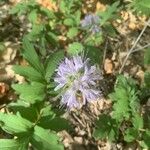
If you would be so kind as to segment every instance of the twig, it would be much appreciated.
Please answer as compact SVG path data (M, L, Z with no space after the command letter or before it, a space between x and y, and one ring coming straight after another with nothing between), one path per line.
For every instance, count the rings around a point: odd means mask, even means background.
M132 53L135 52L142 50L148 47L150 47L150 43L144 46L133 50Z
M105 45L104 50L103 59L103 63L101 64L104 64L106 56L107 49L108 45L108 41L107 39Z
M125 65L130 55L134 49L141 37L146 29L150 22L150 18L146 23L143 29L136 40L131 48L128 52L128 53L125 58L121 67L119 71L119 74L122 72Z

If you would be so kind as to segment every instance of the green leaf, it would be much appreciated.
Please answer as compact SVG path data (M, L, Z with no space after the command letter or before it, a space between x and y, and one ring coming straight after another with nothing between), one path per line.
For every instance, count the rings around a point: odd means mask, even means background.
M112 117L116 119L121 122L124 119L129 119L130 115L133 114L133 115L138 112L139 108L139 100L138 98L135 84L132 79L128 78L130 79L125 78L123 75L119 75L117 79L117 83L115 87L115 92L114 92L108 96L112 99L113 103L114 101L113 108L113 113Z
M98 121L96 123L96 127L97 127L94 132L93 135L95 138L101 139L105 139L107 138L111 141L113 141L117 139L118 137L118 130L119 132L118 127L118 125L114 119L113 120L110 116L103 114L105 115L102 115L100 116Z
M94 47L96 46L85 45L85 53L88 57L89 58L90 58L92 63L94 64L98 64L102 63L102 58L103 54L102 56L102 50L98 48Z
M36 23L37 19L37 11L38 10L34 9L29 13L28 18L31 23Z
M36 103L38 101L43 101L43 98L44 100L46 94L45 89L46 88L45 85L42 84L37 82L33 82L30 84L25 83L23 84L14 84L13 83L12 88L16 90L16 92L20 94L20 99L30 103Z
M143 128L143 119L139 114L135 114L133 118L132 119L133 126L137 129L138 129L138 130Z
M22 76L23 76L31 81L35 81L43 83L45 80L45 79L42 75L42 74L32 67L30 66L24 66L16 65L12 67L14 68L13 69L15 72L16 73Z
M150 130L146 130L143 136L143 141L139 144L145 149L149 149L150 147L150 141L149 143L150 139Z
M3 130L11 134L18 134L22 133L26 134L26 133L30 132L30 131L32 127L32 123L25 119L19 116L14 115L10 114L5 114L0 112L0 125Z
M139 134L138 135L138 131L137 130L133 128L130 128L125 131L124 140L127 142L131 142L137 139Z
M12 14L17 14L18 12L18 15L23 15L21 14L25 13L28 8L28 5L25 3L19 3L15 6L11 8L13 9L10 9L9 13Z
M104 33L112 37L115 37L117 34L116 30L111 23L109 23L105 24L105 26L103 28L104 31L102 32L106 32Z
M43 12L45 16L46 16L50 19L52 19L56 18L56 17L53 11L50 10L44 7L40 7L41 12Z
M75 19L77 27L80 23L81 13L80 9L79 11L78 9L75 13L74 19Z
M71 18L66 18L63 23L65 24L63 25L70 26L74 26L74 20Z
M22 146L24 146L24 143L19 142L21 141L10 139L0 139L0 150L25 150L27 149L23 149Z
M98 14L100 15L101 19L100 24L101 22L101 25L105 24L108 20L113 19L115 19L116 15L115 13L118 11L118 7L120 2L118 1L112 4L112 5L107 7L107 9L103 12L99 12Z
M58 132L63 130L67 130L71 129L71 128L68 121L66 119L58 117L56 117L52 119L51 117L47 116L43 117L40 119L40 120L38 125L46 129L50 129L55 131Z
M72 27L72 29L71 27L67 33L67 37L69 37L71 39L75 37L75 35L76 37L78 33L78 29L76 27Z
M21 100L17 100L17 102L11 103L8 105L9 108L13 110L13 112L17 113L18 111L20 115L24 118L32 122L35 122L36 121L38 116L37 111L37 110L36 106L32 105L28 104L30 103L25 103L25 102Z
M41 62L40 61L40 60L33 46L29 41L26 36L23 40L23 51L22 51L24 58L28 61L30 65L38 71L40 71L43 75L44 71L44 68Z
M150 1L148 0L142 0L142 2L141 0L139 4L150 9Z
M46 71L45 78L48 82L54 73L57 67L60 62L64 57L64 55L63 51L59 51L57 52L52 54L48 57L46 65Z
M55 47L58 46L58 39L57 35L53 32L48 32L46 36L46 40Z
M67 50L67 51L69 55L76 55L80 53L82 53L84 48L82 44L77 42L73 42L75 43L69 44L69 46Z
M33 24L32 27L31 33L30 31L26 36L29 40L34 41L35 41L40 37L41 37L44 31L44 25L42 24Z
M34 147L38 150L62 150L64 149L62 144L59 143L59 139L56 134L52 132L48 132L48 130L46 130L38 126L35 126L33 135L31 139L31 142Z
M146 65L150 65L150 48L149 48L145 50L144 57L144 64Z
M132 9L133 7L133 10L140 14L144 14L148 16L150 15L150 1L148 0L141 0L143 1L139 0L135 0L130 4L129 5Z
M50 105L49 105L45 107L41 110L40 115L41 113L41 119L39 121L38 125L46 129L52 129L50 130L60 131L65 129L67 130L71 129L71 128L68 121L65 119L60 117L60 116L62 113L58 115L55 113L53 111ZM61 121L61 125L60 123Z

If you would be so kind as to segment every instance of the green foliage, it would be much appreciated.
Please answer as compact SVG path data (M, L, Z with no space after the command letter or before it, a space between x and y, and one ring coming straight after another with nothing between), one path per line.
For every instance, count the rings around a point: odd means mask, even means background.
M98 12L98 14L101 18L101 25L104 25L107 21L111 19L115 19L117 17L116 13L119 9L118 10L119 4L121 2L118 1L114 3L110 6L108 6L106 10L102 12Z
M150 1L148 0L133 0L133 1L129 6L135 11L139 13L144 14L148 16L150 15Z
M27 150L27 146L26 142L21 141L21 140L7 139L0 139L0 149L3 150Z
M29 41L26 36L23 40L23 49L22 53L24 58L28 61L30 65L38 71L40 71L43 75L44 71L44 68L41 62L40 63L40 59L37 54L32 44L31 45Z
M35 126L33 135L31 141L32 145L38 150L52 150L54 149L59 150L63 150L63 145L59 144L58 141L59 140L57 136L55 136L57 135L51 132L50 133L46 130L45 130L42 128L38 126Z
M68 49L67 51L69 55L76 55L83 52L84 47L83 46L83 45L77 42L73 42L75 43L69 44Z
M95 138L106 139L111 140L109 141L113 141L117 139L118 135L118 125L114 119L113 120L110 116L103 114L105 115L100 115L99 119L96 123L97 128L96 129L94 132L94 134L93 134Z
M57 4L58 10L56 11L51 10L39 4L34 0L23 0L10 10L10 15L22 15L26 16L27 24L31 24L30 32L25 31L23 37L21 54L28 64L27 66L15 65L13 68L14 71L25 78L25 82L21 84L13 84L12 87L18 95L19 99L7 105L9 114L0 113L0 127L6 132L11 135L11 139L0 139L0 149L9 150L25 150L29 148L29 142L33 149L42 150L60 150L64 149L56 133L62 130L68 130L72 129L66 119L62 117L63 113L57 108L53 109L53 104L50 104L58 93L54 91L55 84L53 78L56 70L59 64L64 58L64 52L69 56L80 55L85 54L86 57L90 58L92 63L100 64L102 62L103 52L101 49L101 45L103 46L106 38L115 37L116 35L116 30L111 23L120 16L118 12L122 9L122 2L117 1L107 6L106 10L101 12L94 13L100 17L99 27L100 32L94 34L89 30L85 30L81 28L81 21L89 12L87 14L83 13L83 1L77 0L54 0ZM141 88L137 89L136 83L131 78L127 78L122 75L118 76L114 90L109 96L112 101L112 112L109 114L101 114L98 120L93 135L97 139L107 139L114 142L120 140L124 140L124 142L136 142L143 148L149 148L150 130L148 125L150 120L144 118L141 114L140 100L146 99L150 97L150 73L145 71L144 83ZM131 8L139 13L150 15L150 0L134 0L130 5ZM150 64L150 49L145 50L144 62L145 66ZM0 52L6 49L4 45L0 43Z
M64 53L61 51L54 53L48 57L47 61L46 62L45 68L46 68L45 78L48 82L54 73L55 71L55 70L60 62L64 57Z
M45 87L46 89L45 85L42 84L37 82L33 82L30 84L25 83L23 84L14 84L12 85L13 89L15 89L17 93L21 94L20 95L20 99L21 99L28 102L32 103L36 103L38 101L43 101L43 100L45 97Z
M59 139L55 133L51 131L48 132L48 131L36 125L37 122L33 123L25 119L20 116L9 114L0 113L0 125L3 130L11 134L13 134L17 136L18 138L15 140L7 140L9 139L4 140L0 140L1 146L0 144L0 148L7 150L16 150L21 149L19 150L24 150L28 149L28 145L30 141L31 142L33 147L34 147L41 150L42 149L50 150L54 149L63 150L63 148L62 144L59 143Z
M148 141L149 135L146 133L149 133L149 129L144 129L146 123L145 123L143 118L140 113L140 104L138 96L139 96L139 92L133 79L124 77L125 76L121 75L119 76L118 76L114 90L114 92L110 94L110 97L113 103L113 107L112 105L113 111L111 112L111 116L107 114L100 115L99 119L96 123L96 128L94 132L93 136L99 139L107 139L111 141L115 141L119 140L120 136L121 135L122 135L125 142L137 142L137 140L141 147L147 148L149 145L148 146Z
M8 106L9 109L14 110L12 111L16 114L17 113L23 117L24 118L32 122L35 122L38 116L37 111L37 106L35 105L31 105L31 104L21 100L17 100L17 102L10 103Z
M22 76L23 76L30 81L33 81L43 83L44 82L44 78L41 73L37 71L37 70L30 66L22 66L16 65L12 67L14 68L13 69L15 72L16 73Z
M10 114L8 114L0 113L0 125L3 130L11 134L17 134L15 135L22 133L28 133L32 127L32 124L27 120L19 116L14 115Z
M125 78L124 76L119 76L117 80L117 82L115 88L115 92L111 94L110 93L110 97L114 103L113 106L113 115L112 117L117 120L120 121L124 120L129 119L131 114L134 115L135 112L136 114L139 107L139 101L137 95L136 86L133 80Z
M48 91L47 87L49 86L50 82L49 82L52 76L60 61L63 59L64 55L62 51L59 51L51 55L43 60L43 64L40 57L33 46L26 37L23 40L23 48L21 52L23 56L28 62L29 66L21 66L17 65L13 68L15 72L25 77L28 81L21 84L13 84L12 87L16 92L19 96L19 100L8 105L9 110L11 110L14 114L8 114L0 113L0 127L6 132L13 135L18 137L15 141L14 139L8 140L0 140L2 148L8 150L12 149L16 150L21 149L19 150L24 150L28 149L29 142L33 144L31 145L37 149L48 149L46 150L58 149L62 150L63 148L62 144L58 141L59 139L54 131L60 131L65 129L69 129L70 127L67 120L61 117L62 114L57 115L52 109L50 104L46 102Z

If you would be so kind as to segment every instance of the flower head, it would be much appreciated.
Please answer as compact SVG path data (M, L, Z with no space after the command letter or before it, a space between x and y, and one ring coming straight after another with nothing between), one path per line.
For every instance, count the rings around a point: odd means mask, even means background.
M81 21L81 25L83 28L90 29L91 32L92 30L92 33L96 33L100 32L100 28L99 23L100 25L100 20L99 16L92 14L88 14L90 15L86 15L84 19Z
M57 71L57 74L54 80L57 84L55 91L62 89L63 93L62 91L61 98L62 96L61 102L66 105L70 108L78 107L85 104L87 102L98 99L101 95L101 91L99 91L95 88L96 82L96 80L98 80L102 79L102 77L99 70L95 67L97 66L90 66L89 63L89 59L85 59L80 56L73 56L73 57L69 59L67 58L61 63L56 71Z

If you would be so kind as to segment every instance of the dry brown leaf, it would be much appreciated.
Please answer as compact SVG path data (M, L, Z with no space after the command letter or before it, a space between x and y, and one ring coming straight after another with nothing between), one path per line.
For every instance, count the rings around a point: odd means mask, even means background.
M58 10L58 6L57 8L56 3L51 0L37 0L37 3L40 3L38 4L48 9L53 11L57 11Z
M105 11L106 9L106 5L103 4L99 2L97 2L96 7L96 11Z
M3 82L0 82L0 98L1 98L6 95L6 94L9 89L9 85Z
M107 75L108 74L112 74L113 72L113 64L112 60L111 60L107 58L108 59L105 59L104 65L104 69Z

